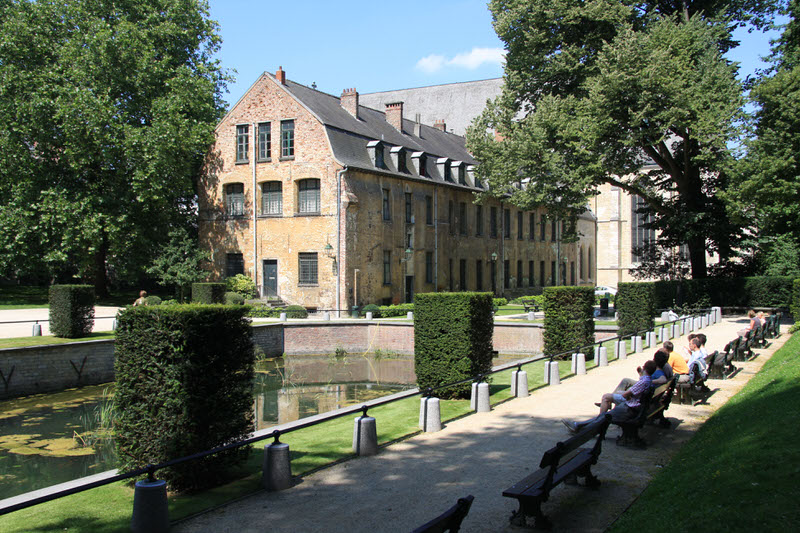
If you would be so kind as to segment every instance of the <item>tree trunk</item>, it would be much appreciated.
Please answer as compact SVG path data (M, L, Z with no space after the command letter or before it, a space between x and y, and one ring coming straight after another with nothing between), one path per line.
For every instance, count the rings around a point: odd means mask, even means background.
M688 240L689 256L691 267L692 278L695 279L707 278L707 272L705 238L701 236L697 237L693 237Z
M109 296L109 285L106 265L109 245L106 232L103 229L100 243L94 255L94 263L93 272L95 292L96 297L104 298Z

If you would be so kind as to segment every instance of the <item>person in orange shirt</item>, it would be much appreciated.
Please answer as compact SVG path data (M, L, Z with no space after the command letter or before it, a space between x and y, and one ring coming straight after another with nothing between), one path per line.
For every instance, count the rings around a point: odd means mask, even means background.
M678 381L682 381L680 376L686 376L683 380L688 379L689 369L685 359L674 351L674 344L670 341L665 341L663 345L664 350L669 354L668 364L669 364L675 374L679 375Z

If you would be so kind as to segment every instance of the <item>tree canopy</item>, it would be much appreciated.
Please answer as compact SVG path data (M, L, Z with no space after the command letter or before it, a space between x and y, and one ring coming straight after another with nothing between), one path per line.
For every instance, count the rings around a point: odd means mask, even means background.
M0 2L0 226L0 276L38 276L42 278L77 275L93 280L100 295L107 291L109 271L118 276L141 271L161 244L168 240L169 228L189 224L195 210L195 181L224 105L221 96L227 77L213 56L219 45L216 23L209 18L205 0L79 0L67 2L52 0L7 0Z
M727 186L731 142L737 138L744 100L742 87L736 78L737 67L721 55L735 45L730 32L738 25L766 26L781 1L689 1L639 2L608 0L495 0L490 3L495 29L507 48L503 93L489 105L468 131L468 145L479 161L477 175L489 183L494 194L511 194L510 201L526 208L543 205L558 214L580 209L601 184L608 183L644 199L664 247L687 244L693 277L706 277L706 251L728 255L735 228L727 219L725 207L715 193Z

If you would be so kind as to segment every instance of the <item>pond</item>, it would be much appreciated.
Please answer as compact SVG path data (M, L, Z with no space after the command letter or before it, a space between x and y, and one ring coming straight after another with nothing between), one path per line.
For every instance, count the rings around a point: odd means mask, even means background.
M116 468L116 457L111 429L113 417L112 401L114 384L110 383L0 402L0 499ZM415 386L413 356L371 357L288 356L257 362L253 401L256 429L262 429L395 393Z

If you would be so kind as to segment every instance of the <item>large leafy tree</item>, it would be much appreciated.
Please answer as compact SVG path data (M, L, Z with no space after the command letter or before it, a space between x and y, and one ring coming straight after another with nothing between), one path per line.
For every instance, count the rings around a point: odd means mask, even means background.
M742 89L736 78L736 67L721 56L735 45L730 32L738 25L761 27L769 20L780 0L634 2L613 0L494 0L490 3L495 29L507 48L503 94L490 104L468 132L468 145L481 163L476 172L489 183L494 194L511 194L511 201L525 207L544 205L558 214L575 210L605 182L644 198L663 246L687 244L693 277L706 277L706 251L728 254L735 227L727 221L725 208L715 193L727 186L726 169L731 159L729 145L737 136L742 103Z
M220 43L215 22L209 19L205 0L0 0L0 225L0 276L77 274L93 280L100 295L108 290L109 270L119 275L141 270L172 228L189 224L194 213L195 183L204 155L213 138L213 128L223 109L221 94L227 77L213 57Z
M754 132L747 144L747 156L740 162L738 178L727 195L733 214L754 229L760 240L768 245L758 247L769 256L770 245L777 239L785 249L788 239L800 246L800 24L797 19L800 8L799 0L792 0L788 7L789 21L779 39L774 43L772 65L756 83L751 91L751 97L757 108L754 118Z

